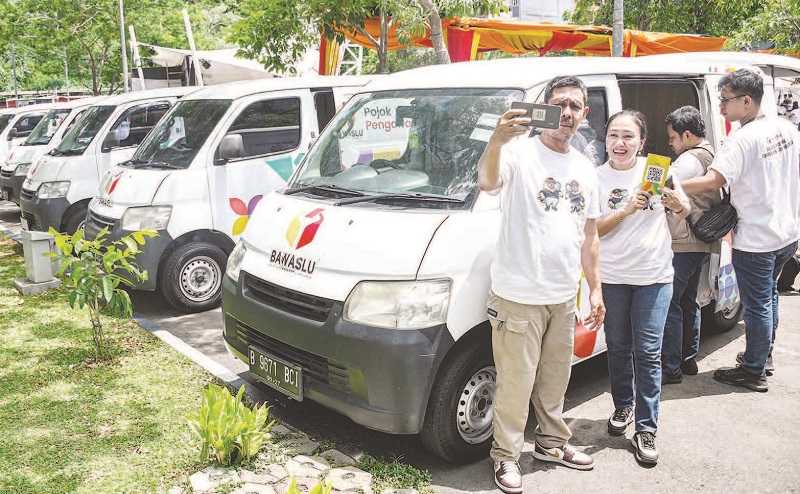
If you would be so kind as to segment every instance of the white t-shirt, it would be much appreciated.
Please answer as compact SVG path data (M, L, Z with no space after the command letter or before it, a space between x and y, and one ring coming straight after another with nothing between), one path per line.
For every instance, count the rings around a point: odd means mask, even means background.
M600 238L600 269L602 282L610 284L626 284L640 286L658 283L671 283L674 275L672 263L673 252L671 247L672 239L669 229L665 211L658 195L651 199L650 206L627 217L612 230ZM602 217L623 208L627 200L635 195L640 188L645 166L645 158L638 158L635 166L628 170L616 170L608 162L597 169L600 192ZM680 185L675 181L675 188L680 190Z
M738 214L738 223L733 235L733 248L750 252L770 252L786 246L800 237L800 135L795 127L784 119L773 117L757 119L742 127L727 139L710 167L718 171L730 186L731 202Z
M543 145L538 137L530 138L524 136L514 139L502 147L500 162L502 222L497 247L497 253L491 267L492 289L496 295L518 303L540 305L563 303L576 296L581 272L581 248L583 243L585 221L599 217L599 209L595 166L572 146L567 154L555 152Z

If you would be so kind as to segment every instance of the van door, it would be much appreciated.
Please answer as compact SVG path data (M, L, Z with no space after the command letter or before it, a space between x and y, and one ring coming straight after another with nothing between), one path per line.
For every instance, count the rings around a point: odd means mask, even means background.
M210 192L214 228L235 238L244 232L250 215L263 196L285 185L287 181L307 151L312 138L318 130L316 120L308 117L309 112L313 115L313 108L308 91L279 95L272 93L269 98L262 97L246 104L220 138L216 146L212 165L208 168Z
M103 139L97 159L97 177L102 177L110 168L119 163L130 159L138 146L147 134L175 102L175 99L166 99L137 104L127 109L119 116Z

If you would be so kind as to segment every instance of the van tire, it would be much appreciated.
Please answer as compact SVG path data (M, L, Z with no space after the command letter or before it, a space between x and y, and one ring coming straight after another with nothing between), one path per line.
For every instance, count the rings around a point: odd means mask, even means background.
M204 242L193 242L180 246L170 253L164 262L159 274L159 290L173 308L182 312L188 313L205 311L217 307L221 304L222 296L221 288L226 266L227 256L223 250L215 245ZM193 292L197 288L206 288L212 292L201 291Z
M461 464L473 462L487 456L493 436L489 431L488 437L476 443L467 442L459 431L456 418L463 393L469 382L479 371L489 368L494 372L494 366L491 347L484 339L476 338L445 361L432 388L423 427L420 435L424 447L432 453L452 463ZM492 392L490 404L495 398ZM491 428L491 415L488 416Z
M86 218L88 211L88 207L85 205L76 207L62 220L63 228L63 232L71 235L75 233L77 230L85 225Z
M740 300L738 305L730 311L726 312L720 311L716 311L716 302L713 301L701 309L701 318L703 331L713 334L717 334L724 333L731 330L737 326L743 315L743 305Z

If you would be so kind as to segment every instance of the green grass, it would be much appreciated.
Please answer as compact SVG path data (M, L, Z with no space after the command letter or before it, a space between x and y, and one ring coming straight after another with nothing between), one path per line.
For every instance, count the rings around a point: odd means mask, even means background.
M375 458L365 454L358 462L357 467L372 474L373 478L373 491L380 493L385 489L392 488L400 489L407 488L412 488L417 490L422 494L431 493L432 491L430 484L432 479L431 474L427 471L419 469L404 463L398 458L388 460Z
M213 377L132 322L105 318L104 323L113 358L95 364L88 314L68 308L64 294L58 291L35 297L21 298L12 287L12 279L25 275L21 257L13 254L10 242L0 240L0 439L0 493L68 493L155 492L185 481L186 475L205 467L198 462L199 447L189 434L185 416L199 405L201 390Z

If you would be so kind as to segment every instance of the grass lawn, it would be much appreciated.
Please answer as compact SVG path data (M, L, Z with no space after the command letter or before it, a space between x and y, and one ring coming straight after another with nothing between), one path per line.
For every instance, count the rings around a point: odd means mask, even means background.
M214 378L132 322L104 319L113 359L99 364L94 364L90 322L86 313L69 309L64 293L56 292L37 297L21 298L13 288L12 279L24 276L23 259L12 252L12 242L0 240L0 439L0 493L55 493L78 492L92 493L164 491L204 465L198 463L199 449L189 435L184 416L199 405L201 389Z

